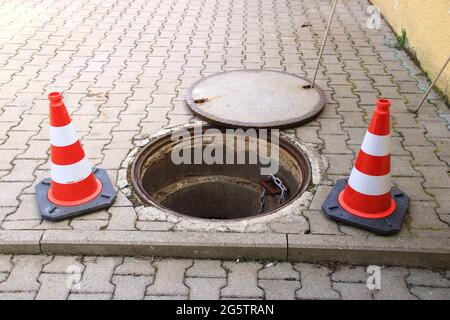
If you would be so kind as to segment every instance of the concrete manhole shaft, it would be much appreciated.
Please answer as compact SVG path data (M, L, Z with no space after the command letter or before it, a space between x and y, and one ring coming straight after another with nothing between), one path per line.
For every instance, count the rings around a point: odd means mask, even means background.
M184 129L164 134L152 140L140 150L131 166L131 180L136 194L144 204L150 204L170 211L175 214L205 219L240 219L270 214L287 205L302 194L309 185L311 178L311 167L306 155L294 144L269 130L265 131L252 129L246 130L218 129L207 126ZM272 175L271 170L275 170Z

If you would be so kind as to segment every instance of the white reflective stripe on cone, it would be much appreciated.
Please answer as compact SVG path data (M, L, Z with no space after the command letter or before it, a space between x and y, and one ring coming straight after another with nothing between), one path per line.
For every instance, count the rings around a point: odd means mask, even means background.
M56 127L50 126L50 141L51 145L59 147L62 147L71 145L78 141L78 137L75 130L74 126L70 122L68 125L60 127Z
M390 151L390 136L388 135L381 136L370 133L372 132L367 131L362 144L361 149L367 154L374 156L384 156L389 155Z
M52 180L58 183L63 184L67 184L80 181L88 177L92 170L92 169L87 158L86 157L76 163L69 165L63 165L51 164L51 174Z
M381 176L372 176L365 174L361 172L357 169L353 167L348 183L351 187L351 188L360 193L367 195L381 195L385 194L391 190L390 182L390 176L389 174Z

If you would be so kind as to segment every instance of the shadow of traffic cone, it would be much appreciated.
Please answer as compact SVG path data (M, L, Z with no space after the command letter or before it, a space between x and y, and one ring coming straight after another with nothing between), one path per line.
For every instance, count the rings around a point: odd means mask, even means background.
M57 221L66 218L77 216L108 207L113 203L116 197L116 193L105 170L91 167L83 149L62 99L61 94L57 92L49 93L50 107L50 128L51 160L51 179L45 179L36 186L36 192L40 213L44 219Z
M322 209L329 218L381 234L392 234L400 230L409 205L409 197L401 191L395 188L391 190L390 171L390 101L386 99L379 99L373 116L357 157L354 167L351 172L349 179L342 179L338 180L322 205Z

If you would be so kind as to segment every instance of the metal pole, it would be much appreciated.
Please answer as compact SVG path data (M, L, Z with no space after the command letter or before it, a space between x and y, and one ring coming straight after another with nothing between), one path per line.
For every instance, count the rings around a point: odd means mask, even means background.
M332 20L335 10L337 4L337 0L334 0L333 6L331 11L326 30L323 40L319 55L319 56L316 69L314 75L311 86L311 88L314 87L315 82L320 64L323 53L330 28L331 26Z
M434 86L443 72L450 60L450 55L447 60L442 67L435 79L428 88L427 90L421 99L418 105L415 109L410 109L411 112L416 113L417 113L420 108L426 99L431 90Z

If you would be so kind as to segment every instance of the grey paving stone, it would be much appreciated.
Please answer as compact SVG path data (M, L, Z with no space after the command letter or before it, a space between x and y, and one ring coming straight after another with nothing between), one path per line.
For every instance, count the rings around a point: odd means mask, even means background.
M111 207L108 211L112 215L107 228L110 230L135 230L135 224L137 217L135 210L130 207Z
M38 281L38 278L45 264L51 261L51 257L45 256L33 256L26 255L22 256L15 256L12 261L14 265L13 269L12 269L8 278L5 282L0 283L0 292L7 291L17 291L15 292L24 291L24 292L31 291L36 291L39 289L40 285Z
M450 279L447 277L445 277L445 273L441 272L434 271L426 269L409 269L410 275L406 278L406 282L410 285L416 286L437 287L446 287L450 288Z
M381 270L381 289L374 293L374 299L379 300L410 300L417 299L416 297L410 294L406 285L406 280L405 280L408 275L408 270L403 268L390 267L392 268L386 268Z
M226 278L191 278L189 277L184 280L186 284L189 288L189 300L216 300L220 299L220 294L221 290L226 284Z
M0 255L0 272L8 272L11 270L13 266L11 260L11 255Z
M410 227L417 229L436 229L434 230L443 229L448 229L448 225L447 225L440 220L435 210L436 206L435 202L415 201L411 201L409 207L408 212L410 216L411 220Z
M108 293L86 294L71 293L68 298L68 300L111 300L112 298L112 294Z
M302 286L300 290L298 290L296 294L298 299L339 299L339 294L332 287L330 276L332 271L327 268L320 266L316 266L309 264L299 263L294 265L295 270L300 271L301 282Z
M61 274L46 274L44 273L39 276L39 281L41 285L37 294L35 298L37 300L65 300L69 295L72 283L67 278L71 275Z
M422 300L449 300L450 298L450 288L437 288L421 287L417 287L413 286L410 290L412 294Z
M71 293L111 293L114 291L114 287L111 281L114 270L117 265L121 263L122 258L114 257L85 257L83 260L83 264L85 269L80 282L73 288Z
M295 300L296 296L295 292L301 287L300 281L296 280L286 281L288 280L259 280L258 284L264 291L264 295L266 300Z
M269 263L265 264L263 268L258 273L258 278L268 280L288 280L290 281L295 280L299 280L300 276L298 272L294 269L291 263L285 262L279 262L275 263Z
M243 298L262 297L264 292L257 286L257 273L259 269L261 269L262 265L258 263L252 262L224 262L223 264L224 268L228 270L228 279L227 286L222 289L221 294L222 298L235 297Z
M304 214L308 219L310 226L310 230L312 234L326 234L331 235L342 234L338 227L338 224L332 220L327 218L325 214L321 211L305 211Z
M145 296L144 300L188 300L188 296L172 296L168 295L168 296L161 295L159 296Z
M143 300L144 298L147 286L153 282L153 276L145 276L123 275L114 275L112 281L115 286L114 296L113 299L118 300Z
M192 265L192 260L163 259L153 263L157 271L156 270L155 280L153 284L147 288L146 296L163 296L167 295L174 296L187 296L189 293L189 289L183 282L186 269Z
M0 283L5 281L9 275L9 273L5 272L0 272Z
M155 269L152 264L152 258L144 257L125 257L123 263L116 267L114 274L119 275L145 275L149 276L155 274Z
M364 267L356 266L339 266L338 269L333 272L331 276L332 281L339 282L365 283L366 283L367 279L370 275L371 274L366 273L366 269Z
M193 265L186 272L186 276L189 277L213 278L226 278L226 273L225 269L221 265L223 261L217 260L194 260Z
M81 273L84 269L84 265L81 262L82 257L76 256L55 256L52 261L48 264L44 266L43 271L45 273L61 273L59 274L74 272L70 270L73 268L78 268Z
M337 282L333 282L333 288L340 293L341 298L344 300L372 300L372 292L367 288L365 284L359 283L351 283Z
M36 293L34 292L0 292L0 300L33 300L36 295Z

